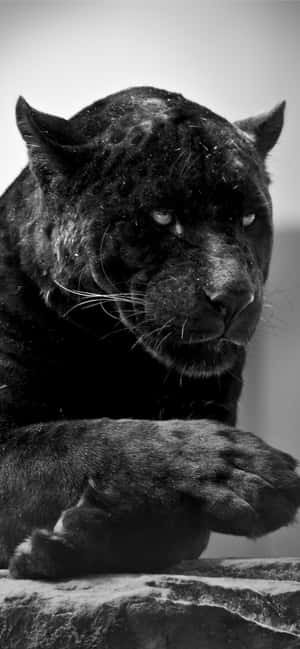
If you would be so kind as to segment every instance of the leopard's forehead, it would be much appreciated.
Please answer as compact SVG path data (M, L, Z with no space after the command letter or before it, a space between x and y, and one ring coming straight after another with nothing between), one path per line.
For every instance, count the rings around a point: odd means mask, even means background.
M235 137L239 138L232 124L203 107L183 99L171 96L166 98L133 94L126 97L126 103L117 106L118 110L111 113L106 121L106 126L102 133L102 142L109 146L147 148L148 139L156 140L158 146L157 151L160 147L172 149L173 145L178 144L190 149L196 145L204 150L213 149L215 144L223 143L223 149L228 145L228 131L231 138Z
M157 178L178 184L201 186L215 185L220 182L228 182L234 185L251 175L260 174L259 164L253 142L236 126L204 106L189 100L178 94L152 88L132 88L105 99L104 102L96 103L80 116L80 126L84 126L85 118L89 124L89 134L97 138L99 145L99 156L104 152L107 161L106 166L107 174L111 176L113 170L124 177L134 173L136 178L143 177L143 183L148 177Z
M112 95L89 106L76 115L71 119L79 128L82 134L95 138L101 136L109 142L109 134L121 129L125 132L136 126L143 128L149 133L153 131L162 123L173 124L199 118L207 119L209 117L216 122L225 122L224 118L220 117L205 107L186 99L182 95L150 87L139 87L128 89Z
M118 117L114 117L107 124L103 139L106 144L111 145L121 145L122 143L126 146L133 146L138 143L141 144L141 139L138 135L144 135L143 145L145 144L148 136L155 133L161 124L166 122L172 120L172 114L167 101L159 97L133 96L127 98L126 110L122 111Z
M138 137L138 132L149 137L156 136L163 145L172 146L180 132L180 139L190 140L191 144L196 140L193 133L194 128L205 147L213 149L216 144L228 144L228 135L241 140L241 132L225 119L204 106L189 100L179 94L151 87L139 87L128 89L112 95L86 108L73 118L83 134L85 133L90 137L98 138L107 145L117 145L134 146L138 144L147 145L147 137L142 140Z
M167 108L168 110L168 105L167 101L163 100L162 98L156 97L142 97L144 98L140 98L139 105L145 109L146 110L150 110L152 114L153 113L157 112L165 114L166 110Z
M170 112L169 107L166 101L157 97L143 97L138 103L136 111L133 115L133 121L137 123L146 134L152 133L159 122L164 122L170 119Z

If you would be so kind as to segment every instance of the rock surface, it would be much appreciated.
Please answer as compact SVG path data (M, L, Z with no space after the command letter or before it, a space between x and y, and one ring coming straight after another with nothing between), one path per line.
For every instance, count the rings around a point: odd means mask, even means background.
M202 560L183 563L167 575L107 575L56 583L12 580L5 571L0 571L0 649L247 649L300 649L300 559L251 559L247 560Z

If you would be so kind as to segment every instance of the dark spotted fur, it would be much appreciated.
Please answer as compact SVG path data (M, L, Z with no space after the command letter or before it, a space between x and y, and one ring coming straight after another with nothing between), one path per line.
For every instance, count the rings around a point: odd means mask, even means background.
M18 544L37 527L31 538L17 548L10 563L12 575L56 578L90 571L159 570L183 558L197 557L207 543L210 529L256 537L291 522L300 503L300 484L293 458L270 447L250 433L242 433L234 428L246 348L259 319L272 246L272 215L265 158L279 136L283 120L283 104L268 114L233 124L179 95L152 88L133 88L94 103L69 121L35 111L21 98L17 105L17 123L28 148L29 164L1 198L0 391L2 456L0 474L0 545L2 566L6 564Z

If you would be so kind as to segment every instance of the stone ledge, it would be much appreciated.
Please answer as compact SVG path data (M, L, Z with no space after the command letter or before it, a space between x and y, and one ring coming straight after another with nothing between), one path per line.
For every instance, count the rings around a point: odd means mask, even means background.
M247 649L300 649L300 559L232 560L186 561L168 574L160 575L108 575L51 583L10 579L6 571L0 571L0 649Z

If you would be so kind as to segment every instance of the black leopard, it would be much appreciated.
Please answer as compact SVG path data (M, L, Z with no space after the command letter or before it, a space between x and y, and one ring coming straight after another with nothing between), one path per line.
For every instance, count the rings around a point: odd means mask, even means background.
M233 124L181 95L143 86L126 90L96 102L67 121L35 110L21 97L17 104L17 124L28 149L29 164L0 199L0 423L1 445L0 486L0 558L15 577L58 578L96 572L163 570L182 559L196 558L207 545L210 530L255 537L292 522L300 502L300 481L293 458L235 427L246 349L259 320L272 249L272 209L265 159L282 132L284 103L265 114Z

